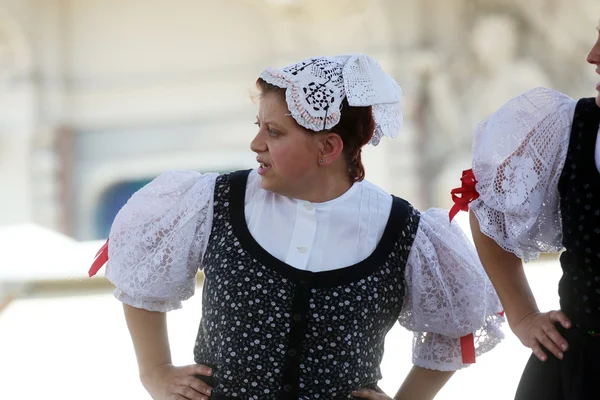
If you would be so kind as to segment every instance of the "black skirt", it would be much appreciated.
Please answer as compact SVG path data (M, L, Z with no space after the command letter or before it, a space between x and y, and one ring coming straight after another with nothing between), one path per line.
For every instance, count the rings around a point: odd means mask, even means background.
M600 400L600 337L584 333L576 327L566 330L561 327L557 327L569 344L569 348L564 354L563 360L558 359L546 350L548 358L546 362L541 362L535 355L531 356L524 370L514 400Z

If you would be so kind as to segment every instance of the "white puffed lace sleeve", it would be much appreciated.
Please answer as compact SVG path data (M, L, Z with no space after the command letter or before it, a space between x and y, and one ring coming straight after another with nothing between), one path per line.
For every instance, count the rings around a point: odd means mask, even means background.
M559 210L558 182L565 162L576 101L561 93L546 88L537 88L510 100L491 116L479 124L476 130L473 145L473 174L477 181L476 189L480 196L470 206L479 221L481 231L494 240L503 248L528 261L538 258L540 252L558 252L562 250L562 237Z
M162 174L133 195L115 217L109 236L108 261L106 268L106 276L116 287L114 294L117 299L134 307L154 311L164 312L181 308L181 302L194 295L197 272L201 265L203 254L206 248L212 224L213 193L217 174L202 174L192 171L170 171Z
M414 332L413 349L413 364L428 369L447 371L457 370L467 366L471 361L463 362L465 354L472 354L473 358L494 348L504 337L500 327L504 321L502 314L502 305L477 256L476 250L457 223L449 224L447 211L439 209L431 209L421 214L419 226L409 256L405 272L407 292L399 320L401 325Z

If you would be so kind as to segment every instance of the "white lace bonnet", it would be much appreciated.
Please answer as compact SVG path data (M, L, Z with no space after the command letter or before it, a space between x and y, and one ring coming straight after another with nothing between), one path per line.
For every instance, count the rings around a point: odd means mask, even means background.
M391 76L385 73L377 61L367 55L356 54L343 56L310 58L281 69L268 68L260 74L260 78L270 84L286 89L286 101L291 114L298 124L313 131L332 129L340 120L342 102L345 97L350 106L372 106L375 129L373 136L369 143L376 146L383 136L396 137L402 125L401 101L402 93L401 88Z

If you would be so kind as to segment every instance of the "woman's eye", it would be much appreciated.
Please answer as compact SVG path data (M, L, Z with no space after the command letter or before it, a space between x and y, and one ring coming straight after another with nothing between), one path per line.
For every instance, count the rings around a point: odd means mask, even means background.
M280 133L278 131L271 129L267 124L267 132L270 137L274 137L279 136ZM254 124L255 125L260 129L261 128L261 124L259 121L255 121Z

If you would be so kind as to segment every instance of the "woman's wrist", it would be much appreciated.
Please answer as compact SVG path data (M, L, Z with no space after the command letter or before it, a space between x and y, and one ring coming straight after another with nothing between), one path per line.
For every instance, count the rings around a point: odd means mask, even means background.
M154 376L160 368L172 366L171 362L167 362L165 363L156 363L139 366L139 373L140 379L142 383L146 382L150 382L154 380Z
M506 316L509 327L512 329L520 324L524 320L528 317L534 314L539 313L539 309L536 307L528 307L527 309L515 311L511 313L506 312Z

